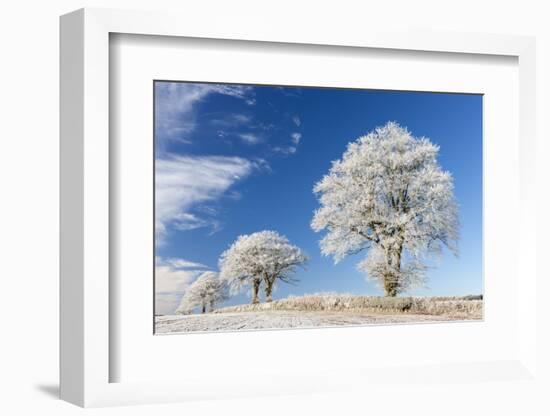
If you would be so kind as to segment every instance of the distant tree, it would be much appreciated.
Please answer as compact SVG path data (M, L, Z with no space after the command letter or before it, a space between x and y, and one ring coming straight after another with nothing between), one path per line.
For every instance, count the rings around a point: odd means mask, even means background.
M311 227L318 232L324 230L328 231L320 243L323 255L332 255L337 263L348 255L368 250L366 258L358 264L358 268L380 284L387 296L394 296L425 281L426 264L422 260L430 255L439 255L444 245L457 254L458 226L458 210L453 193L453 180L450 173L442 170L437 161L439 147L426 138L415 138L405 129L393 121L348 144L341 160L334 161L330 170L314 187L314 192L318 195L321 207L315 212Z
M208 306L211 312L214 310L216 305L227 299L226 287L223 281L218 277L218 273L210 271L208 271L201 274L197 279L186 291L181 300L179 308L175 312L179 314L190 314L194 308L199 307L202 313L205 313Z
M262 231L253 234L240 236L221 256L219 264L221 278L228 282L231 291L236 294L249 286L252 290L252 303L259 303L258 294L261 283L265 283L265 297L267 302L271 302L274 285L278 280L288 283L297 281L292 277L297 267L303 265L308 260L306 255L297 247L289 243L288 239L274 231Z
M194 308L196 308L198 305L195 301L191 299L190 294L189 296L188 291L187 290L181 299L179 306L176 310L175 313L179 315L188 315L192 313Z

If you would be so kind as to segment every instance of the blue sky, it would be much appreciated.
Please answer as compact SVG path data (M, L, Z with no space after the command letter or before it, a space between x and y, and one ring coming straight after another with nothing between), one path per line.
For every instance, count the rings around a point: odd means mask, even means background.
M273 298L327 291L379 295L383 292L356 270L356 264L366 253L354 255L335 265L332 259L321 255L319 248L320 233L315 233L310 227L313 212L319 205L311 189L328 171L332 161L340 158L348 143L389 121L395 121L408 128L414 136L426 136L440 146L439 164L454 175L455 193L460 209L460 254L458 258L447 252L428 272L428 287L410 291L414 295L458 295L482 293L482 95L339 89L161 82L155 82L156 231L156 313L171 313L177 305L186 288L203 270L217 270L218 257L239 235L269 229L281 232L310 256L307 269L297 272L298 286L279 284ZM226 305L248 302L247 294L230 298Z

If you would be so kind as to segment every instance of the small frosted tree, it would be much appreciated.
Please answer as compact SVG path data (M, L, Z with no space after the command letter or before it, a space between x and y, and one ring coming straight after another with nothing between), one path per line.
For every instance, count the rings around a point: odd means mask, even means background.
M366 258L358 264L358 269L366 273L368 278L377 281L385 291L386 296L394 296L413 287L423 284L425 280L426 265L423 260L431 255L439 255L444 245L457 254L458 226L458 211L453 192L453 181L450 173L442 170L437 161L439 147L426 138L415 138L405 129L393 121L348 144L341 160L334 161L330 170L314 187L321 206L314 214L311 227L316 231L328 231L320 243L322 254L333 256L337 263L348 255L368 250Z
M180 305L176 312L180 314L190 314L194 308L200 307L201 313L205 313L208 306L211 312L215 309L216 305L227 299L226 287L223 281L218 277L218 273L210 271L208 271L201 274L197 279L186 291L181 300Z
M176 310L175 313L179 315L188 315L192 313L194 308L196 308L198 305L195 299L192 299L190 295L188 290L187 290L181 299L179 306Z
M258 294L261 283L264 282L265 297L267 302L271 302L273 289L277 281L292 283L296 281L293 276L297 267L307 263L307 256L297 247L289 243L288 239L274 231L263 231L252 234L240 236L221 256L219 264L221 278L227 282L233 294L238 293L247 288L251 289L253 304L259 303Z

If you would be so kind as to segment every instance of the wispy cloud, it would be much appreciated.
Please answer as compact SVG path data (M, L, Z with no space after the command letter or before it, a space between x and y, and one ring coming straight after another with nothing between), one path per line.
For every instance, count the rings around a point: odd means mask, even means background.
M254 145L264 142L263 133L273 127L268 124L257 122L249 115L243 114L228 114L221 117L214 118L209 122L218 128L216 134L219 138L228 139L229 137L238 138L244 143L250 145Z
M255 169L260 170L258 171L263 171L271 173L272 169L269 163L266 159L262 158L255 158L253 162Z
M292 142L296 145L298 145L299 144L302 137L302 134L300 133L294 132L296 133L292 133L291 136Z
M286 155L290 155L296 153L297 149L295 146L284 146L286 147L276 146L278 147L274 147L273 150L274 152Z
M155 260L157 266L169 266L173 268L180 269L208 269L209 267L203 264L183 259L179 258L163 258L157 256Z
M298 127L302 126L301 125L301 121L300 117L296 116L294 116L292 120L293 120L294 124Z
M244 125L250 124L252 120L251 116L244 114L235 114L231 113L233 114L228 114L221 117L213 118L211 119L210 123L220 127L227 128L235 128Z
M243 100L250 105L255 105L254 91L252 87L246 86L215 84L182 83L174 82L162 82L156 84L155 115L155 131L157 140L175 140L184 142L188 142L190 133L195 129L197 123L196 118L196 104L207 98L210 94L218 94L230 96L239 99Z
M219 227L219 221L208 216L200 216L192 210L202 203L215 201L223 196L231 186L251 173L256 164L240 157L208 156L172 156L168 158L156 160L156 191L155 195L156 213L156 227L157 241L161 242L169 228L175 228L181 230L187 230L209 226L216 228Z
M244 114L229 114L210 119L210 124L219 129L216 132L216 136L226 142L229 142L233 139L237 138L243 143L249 145L256 145L264 142L264 132L270 128L270 126L265 124L256 122L250 115Z
M189 286L197 277L201 273L208 267L199 263L178 258L168 258L156 257L155 262L155 310L157 314L172 314L178 306L181 298Z
M238 134L238 136L244 143L252 145L262 142L262 138L259 136L255 134L251 133L240 133L242 134Z
M292 155L296 153L302 137L302 133L294 132L290 134L290 139L291 139L289 144L284 146L276 146L272 148L272 151L283 155Z

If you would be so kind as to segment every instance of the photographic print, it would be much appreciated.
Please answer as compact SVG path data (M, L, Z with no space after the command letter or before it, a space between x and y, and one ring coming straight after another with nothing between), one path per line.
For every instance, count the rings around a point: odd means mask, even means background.
M482 224L482 95L471 94L397 91L319 87L277 86L170 81L154 81L154 165L155 293L154 322L156 334L345 326L479 320L483 319Z

